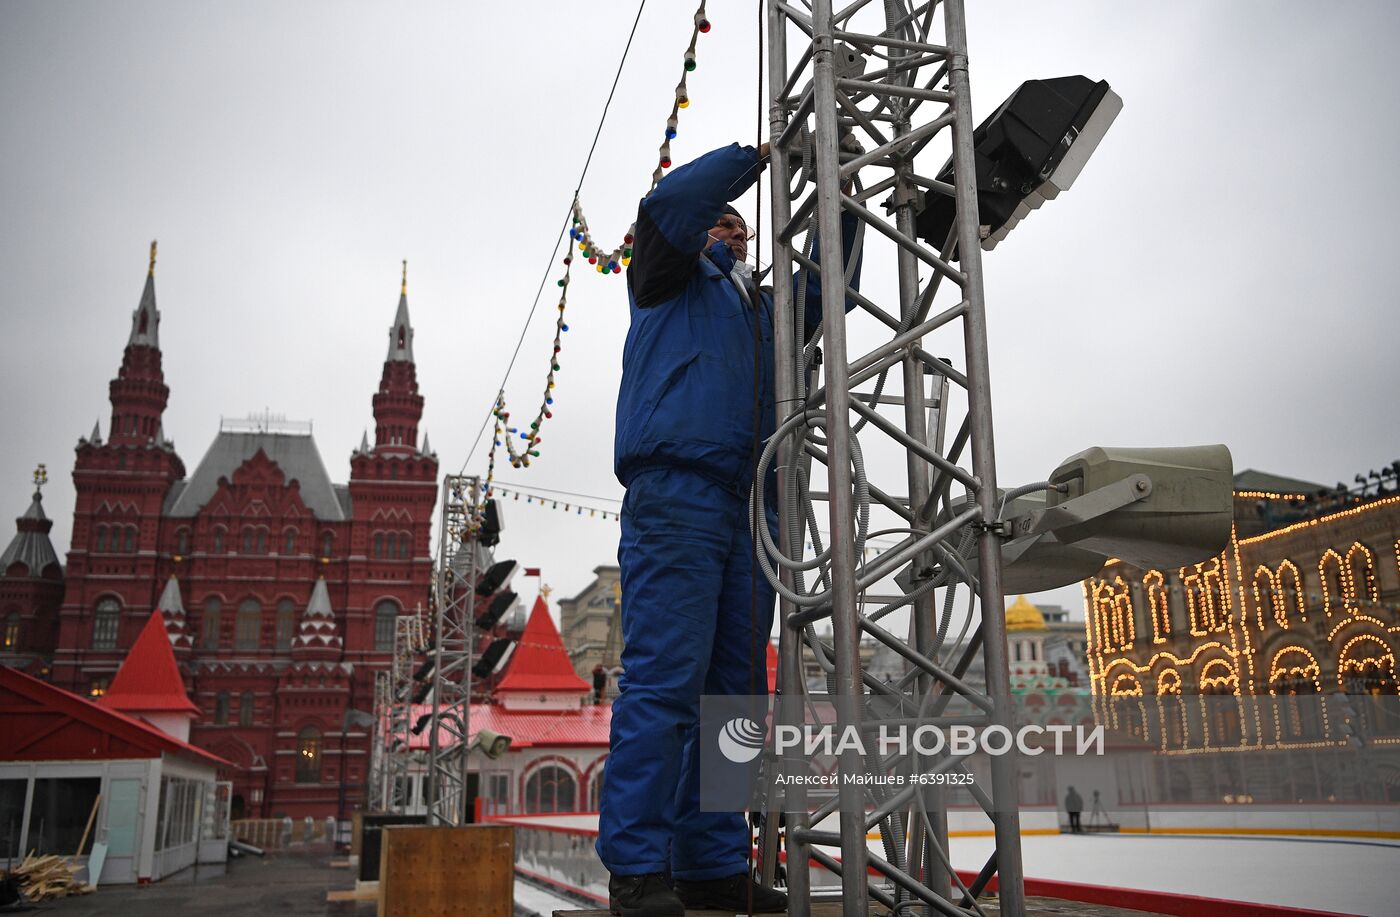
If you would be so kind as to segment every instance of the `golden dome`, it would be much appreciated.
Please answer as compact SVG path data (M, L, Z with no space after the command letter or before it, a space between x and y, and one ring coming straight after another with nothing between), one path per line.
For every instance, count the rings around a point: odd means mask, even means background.
M1006 611L1006 632L1038 630L1048 630L1047 626L1043 615L1037 607L1028 601L1024 595L1020 595L1017 599Z

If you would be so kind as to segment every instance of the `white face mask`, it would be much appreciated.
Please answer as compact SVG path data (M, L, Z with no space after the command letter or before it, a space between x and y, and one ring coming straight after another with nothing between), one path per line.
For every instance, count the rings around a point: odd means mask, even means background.
M732 272L739 275L746 280L752 280L753 272L753 268L747 261L736 261Z

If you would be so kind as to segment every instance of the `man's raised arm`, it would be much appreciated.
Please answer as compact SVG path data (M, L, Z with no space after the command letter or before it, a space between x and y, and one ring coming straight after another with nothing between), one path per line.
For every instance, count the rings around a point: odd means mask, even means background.
M707 246L706 232L714 226L726 204L745 193L756 179L767 151L765 143L759 150L735 143L704 155L680 167L663 178L639 206L631 263L628 272L629 287L639 308L653 307L676 296L688 282L697 255Z

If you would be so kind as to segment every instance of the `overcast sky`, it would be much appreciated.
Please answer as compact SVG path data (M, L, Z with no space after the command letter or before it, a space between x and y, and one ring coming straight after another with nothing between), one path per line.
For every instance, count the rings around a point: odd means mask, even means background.
M4 1L0 9L0 276L4 276L0 515L24 512L36 462L51 470L45 501L60 554L70 544L73 448L99 418L108 436L107 385L119 366L153 238L160 239L157 291L169 403L163 424L191 473L226 418L265 410L309 421L333 480L348 480L349 456L367 427L398 294L400 259L406 258L424 421L445 472L485 473L484 447L466 462L546 267L636 8L629 3L83 3ZM1371 2L1044 3L968 0L974 113L980 121L1023 79L1081 73L1111 82L1125 108L1071 192L1032 215L985 262L1000 479L1008 485L1043 478L1061 459L1090 445L1229 444L1238 470L1251 467L1330 484L1399 458L1396 259L1400 186L1393 180L1400 98L1392 57L1400 5ZM525 473L504 468L501 481L620 498L611 459L614 406L627 313L623 279L575 274L554 419L545 426L541 458ZM581 197L597 235L620 238L646 187L692 22L689 3L653 2L645 12ZM677 162L757 131L755 4L714 0L674 153ZM557 597L581 590L596 565L615 563L617 524L524 505L508 503L502 555L542 568ZM552 276L506 392L518 417L538 404L555 316ZM866 279L871 290L890 289L890 261L873 252ZM853 317L853 348L882 338L870 321ZM1048 598L1077 607L1077 588Z

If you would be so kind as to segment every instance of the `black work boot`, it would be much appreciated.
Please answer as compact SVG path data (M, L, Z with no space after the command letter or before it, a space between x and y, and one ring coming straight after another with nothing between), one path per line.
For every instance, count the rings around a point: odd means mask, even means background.
M621 917L683 917L684 907L680 899L667 883L662 873L653 873L633 876L612 875L609 882L610 912Z
M719 879L697 881L676 879L676 892L686 909L693 910L713 909L726 911L733 914L786 912L787 907L787 895L762 886L743 873Z

